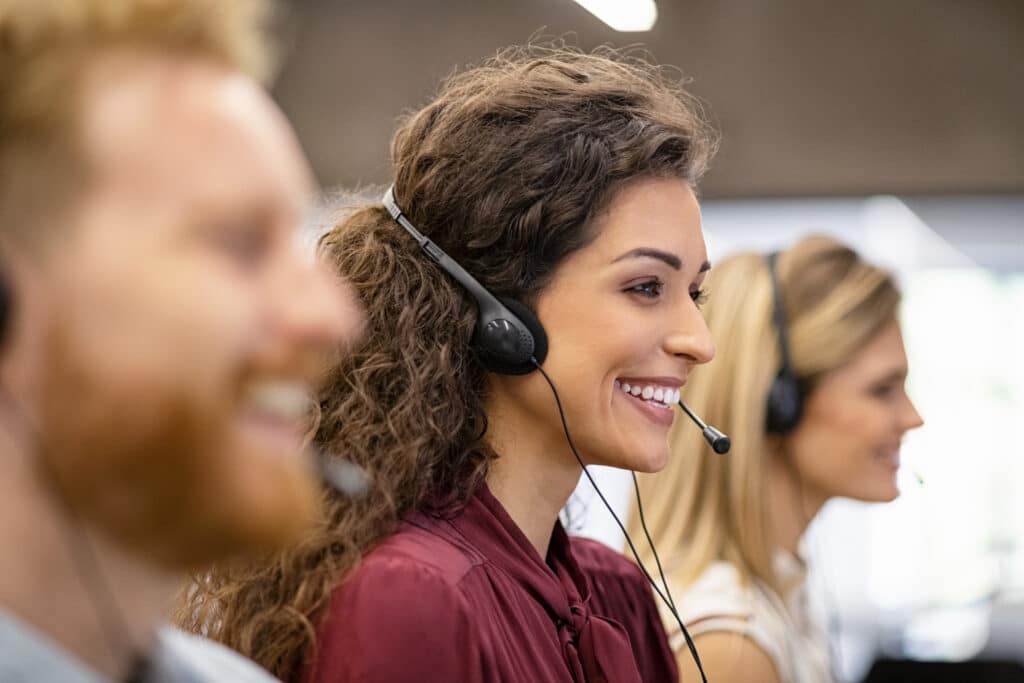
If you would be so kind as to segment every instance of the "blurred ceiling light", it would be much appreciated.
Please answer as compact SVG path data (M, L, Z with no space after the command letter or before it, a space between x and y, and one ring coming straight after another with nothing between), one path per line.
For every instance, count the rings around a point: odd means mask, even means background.
M657 7L654 0L575 0L575 2L617 31L624 32L639 32L651 30L657 19Z

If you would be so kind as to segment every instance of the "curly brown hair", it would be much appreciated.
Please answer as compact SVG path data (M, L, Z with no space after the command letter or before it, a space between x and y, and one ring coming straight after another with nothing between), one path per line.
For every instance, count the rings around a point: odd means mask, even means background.
M201 577L189 589L178 619L185 627L227 643L283 678L296 675L315 640L316 625L334 587L413 509L456 512L480 487L496 454L487 444L486 373L470 346L476 312L472 300L419 250L379 203L353 211L321 239L319 252L355 287L368 313L364 341L335 365L321 397L322 419L314 443L325 453L347 458L366 469L372 483L369 494L357 500L326 491L326 518L303 543L258 566L220 568ZM625 184L641 178L672 177L695 184L715 148L715 137L696 100L683 90L681 78L642 59L606 48L590 53L560 47L509 48L481 65L450 76L432 103L406 117L391 143L396 196L411 220L494 293L532 305L561 262L592 239L592 219Z

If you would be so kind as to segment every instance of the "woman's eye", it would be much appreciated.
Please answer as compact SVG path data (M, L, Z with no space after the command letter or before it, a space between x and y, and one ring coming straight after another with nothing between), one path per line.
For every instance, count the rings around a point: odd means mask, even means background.
M881 385L877 385L871 388L870 392L873 397L884 400L892 398L896 395L900 387L894 384L885 384Z
M664 286L662 282L658 280L651 280L631 287L627 289L628 292L637 294L646 298L654 299L658 297L662 294Z
M695 304L700 307L707 303L708 297L708 292L706 288L690 291L690 297Z

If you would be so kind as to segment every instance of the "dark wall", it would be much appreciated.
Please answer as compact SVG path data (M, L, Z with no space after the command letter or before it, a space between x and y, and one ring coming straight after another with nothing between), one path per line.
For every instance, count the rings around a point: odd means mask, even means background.
M609 29L569 0L311 0L291 3L289 54L275 92L297 127L322 183L331 185L388 180L387 147L395 118L402 110L422 103L452 67L478 61L503 45L523 41L539 31L560 35L575 30L575 43L586 48L608 42L620 46L642 42L659 61L677 66L693 78L692 90L706 100L723 134L723 148L702 189L710 197L907 193L926 194L1024 192L1024 3L1020 0L864 0L857 2L790 0L659 0L660 21L650 34L620 34Z

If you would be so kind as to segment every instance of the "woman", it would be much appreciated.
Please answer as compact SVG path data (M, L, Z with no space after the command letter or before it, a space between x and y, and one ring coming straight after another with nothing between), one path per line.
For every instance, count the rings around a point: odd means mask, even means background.
M710 132L690 97L656 68L615 54L530 49L509 52L448 80L432 103L405 119L392 142L394 185L387 202L356 210L322 239L321 251L356 288L367 311L365 341L335 368L322 400L323 418L316 441L323 452L345 456L366 470L372 485L360 500L328 494L329 520L302 546L264 567L221 571L203 579L186 610L188 624L240 650L282 677L293 681L675 681L676 670L649 587L634 565L599 545L567 537L557 517L580 477L551 388L532 364L489 373L473 340L479 311L474 298L419 247L413 234L421 232L489 290L521 316L535 312L548 338L546 359L538 329L535 356L556 388L575 445L587 463L653 472L666 464L672 399L694 365L712 359L713 346L697 304L708 265L694 187L713 148ZM632 396L621 389L625 383L646 388L650 395Z
M807 614L803 564L797 552L803 532L826 501L836 496L878 502L894 500L901 437L923 423L903 388L908 364L896 315L900 296L890 276L832 238L808 237L780 255L739 254L721 262L707 284L714 297L704 313L719 346L718 360L695 375L683 394L689 406L733 437L732 451L723 458L707 451L693 432L678 428L671 437L675 457L659 478L640 478L646 520L663 558L674 600L701 654L708 677L718 683L818 683L831 679L827 642ZM684 680L693 672L674 618L666 621Z

